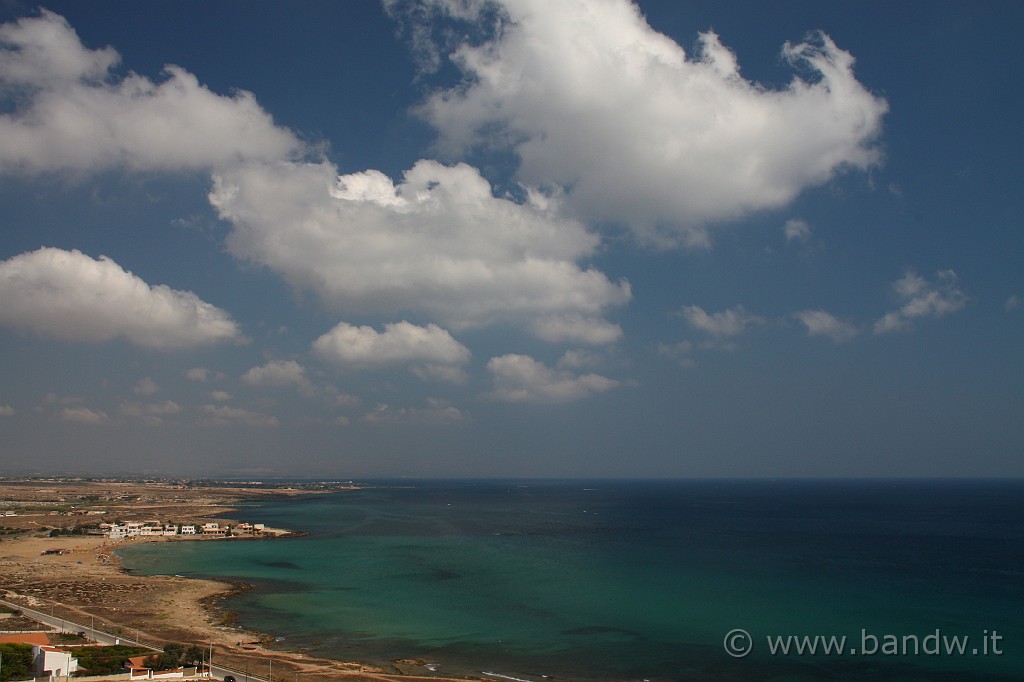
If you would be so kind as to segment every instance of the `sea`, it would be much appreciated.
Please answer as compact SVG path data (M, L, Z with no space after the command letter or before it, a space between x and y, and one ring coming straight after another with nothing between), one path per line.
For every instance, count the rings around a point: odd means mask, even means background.
M136 544L119 551L126 567L141 573L212 577L243 581L255 587L226 602L241 627L273 634L276 647L385 666L398 659L419 661L415 672L522 680L774 681L995 682L1024 679L1024 480L524 480L389 480L367 482L359 490L247 505L230 516L309 533L294 539Z

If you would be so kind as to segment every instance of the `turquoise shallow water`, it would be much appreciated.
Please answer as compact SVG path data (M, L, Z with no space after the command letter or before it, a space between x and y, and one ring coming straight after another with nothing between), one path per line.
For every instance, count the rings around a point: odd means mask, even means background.
M1019 615L1024 589L1024 483L834 482L558 482L430 481L254 506L239 514L250 520L310 531L310 536L289 540L135 545L122 552L127 566L142 572L208 575L243 579L258 588L229 602L245 626L283 637L281 646L308 648L321 655L382 663L399 658L421 658L438 663L442 672L493 671L524 678L723 680L1007 680L1024 678L1024 632ZM1004 655L937 655L880 655L885 634L926 636L938 629L941 635L970 636L978 649L995 644ZM767 636L848 636L844 655L771 655ZM736 627L750 632L754 647L748 656L734 659L723 650L723 636ZM879 637L879 654L848 653L870 642Z

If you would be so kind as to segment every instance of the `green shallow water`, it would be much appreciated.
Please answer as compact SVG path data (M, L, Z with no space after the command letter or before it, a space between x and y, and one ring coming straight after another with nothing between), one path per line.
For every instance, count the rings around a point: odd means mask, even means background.
M231 577L251 582L258 588L229 602L244 626L283 637L279 646L308 648L320 655L382 663L399 658L422 658L440 664L440 672L494 671L525 678L729 680L978 680L1021 679L1020 522L1005 515L1021 507L1019 491L956 489L939 520L933 490L912 487L895 493L833 484L700 484L576 483L517 486L490 482L429 482L410 488L384 488L249 508L238 515L273 525L309 530L310 536L286 540L135 545L122 552L127 565L140 572ZM985 630L1003 633L1004 656L770 656L764 635L846 635L859 648L861 628L874 635L946 633L980 638ZM732 628L744 628L754 636L754 652L739 660L724 654L721 638Z

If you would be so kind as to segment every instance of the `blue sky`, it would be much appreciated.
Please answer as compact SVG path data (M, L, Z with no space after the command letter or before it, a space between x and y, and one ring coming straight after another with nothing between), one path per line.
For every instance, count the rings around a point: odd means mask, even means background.
M512 1L498 3L395 0L390 2L4 3L0 31L0 466L5 470L319 476L1021 476L1024 472L1022 231L1019 218L1021 93L1014 77L1024 65L1015 32L1024 16L1020 3L777 3Z

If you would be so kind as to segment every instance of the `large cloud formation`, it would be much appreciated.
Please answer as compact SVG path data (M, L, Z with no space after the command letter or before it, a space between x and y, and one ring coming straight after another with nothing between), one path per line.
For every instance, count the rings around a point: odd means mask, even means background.
M866 168L877 161L880 153L872 146L888 104L865 89L853 75L854 58L821 32L799 44L784 44L782 57L805 74L776 91L742 78L736 57L712 31L700 34L698 51L690 58L679 44L650 28L637 7L626 0L501 0L495 29L494 3L466 3L459 0L428 0L430 20L441 6L455 19L475 18L479 31L493 36L479 44L461 43L449 57L465 76L462 85L432 94L418 111L440 132L439 148L453 155L469 149L512 146L519 158L518 179L534 187L554 183L566 189L569 202L585 218L629 225L641 239L661 243L707 244L706 225L789 203L802 189L826 182L843 166ZM416 19L405 3L391 2L392 14L405 11L406 22Z
M206 169L246 160L287 158L299 152L303 145L290 131L276 126L251 93L240 91L228 97L215 94L199 83L196 77L180 67L168 65L161 83L133 73L121 78L114 73L120 57L112 47L91 50L83 46L76 33L63 17L43 9L39 15L0 26L0 111L0 171L40 172L65 169L93 170L112 167L161 170Z
M628 282L613 283L601 271L576 264L596 251L600 240L579 222L561 217L547 197L531 193L524 204L493 196L491 186L476 169L464 164L449 166L426 160L418 162L397 185L375 170L339 176L331 163L250 164L215 174L209 201L234 228L226 241L232 254L270 266L295 286L317 291L329 305L345 312L427 314L455 331L501 323L522 324L543 340L604 344L619 337L621 329L603 318L607 309L627 303L631 296Z
M200 299L193 293L175 290L163 285L152 286L103 255L96 260L76 250L68 251L55 248L42 248L33 252L20 254L0 263L0 324L33 331L38 334L68 340L100 342L122 337L139 346L166 350L241 339L238 327L226 312Z

